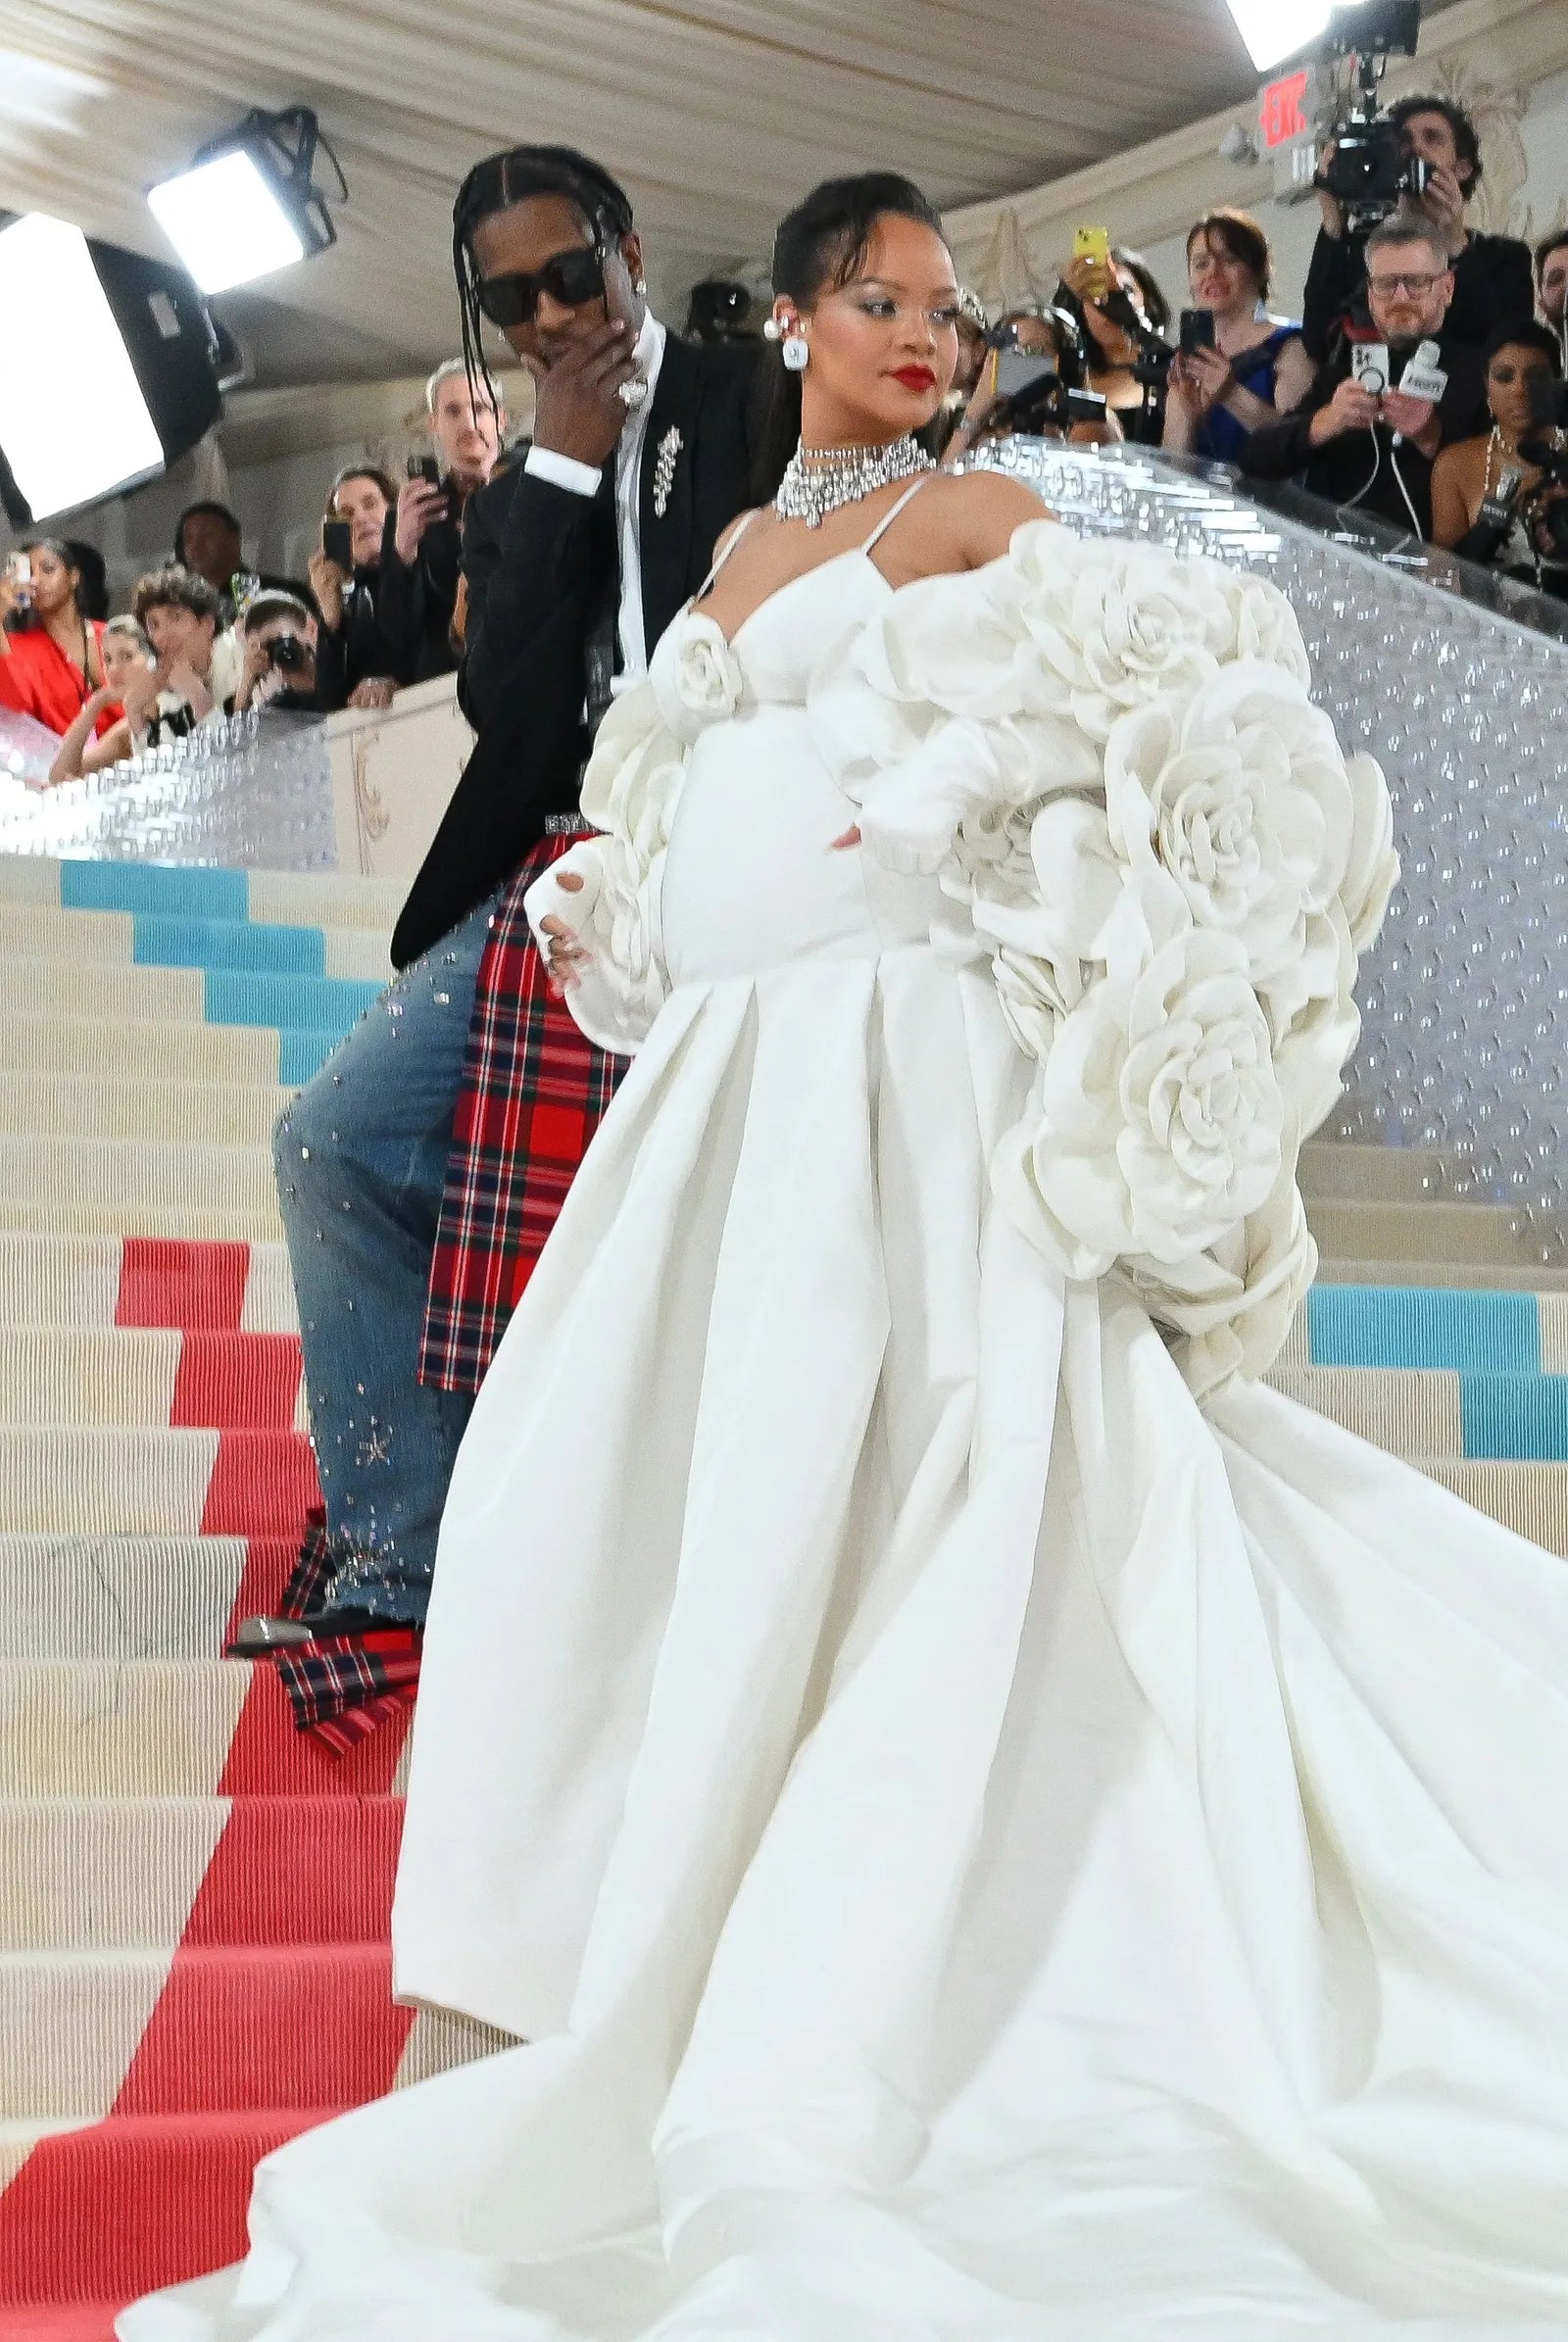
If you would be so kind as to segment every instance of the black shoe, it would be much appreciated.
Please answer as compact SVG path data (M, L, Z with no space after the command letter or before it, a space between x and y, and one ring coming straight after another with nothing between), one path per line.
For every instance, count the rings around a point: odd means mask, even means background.
M250 1660L274 1656L315 1641L403 1629L422 1635L422 1625L366 1611L347 1608L320 1612L299 1619L259 1614L242 1622L225 1647L225 1656Z

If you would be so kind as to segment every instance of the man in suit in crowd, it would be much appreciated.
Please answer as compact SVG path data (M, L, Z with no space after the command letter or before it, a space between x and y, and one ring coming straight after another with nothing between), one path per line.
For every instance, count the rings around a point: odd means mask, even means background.
M499 325L538 386L532 442L468 500L463 552L468 610L461 694L478 741L398 920L392 953L400 975L280 1121L274 1147L327 1519L287 1608L303 1622L251 1621L238 1647L278 1651L301 1723L342 1704L340 1674L366 1677L359 1652L335 1674L330 1639L422 1625L447 1482L479 1379L613 1084L611 1070L547 993L520 909L524 887L570 841L590 733L618 685L645 672L648 652L707 572L716 536L749 499L753 350L688 345L667 332L647 306L641 244L626 195L604 168L569 148L524 147L480 164L458 196L454 246L474 395L490 388L480 353L481 316ZM329 1656L314 1675L288 1655L306 1632Z

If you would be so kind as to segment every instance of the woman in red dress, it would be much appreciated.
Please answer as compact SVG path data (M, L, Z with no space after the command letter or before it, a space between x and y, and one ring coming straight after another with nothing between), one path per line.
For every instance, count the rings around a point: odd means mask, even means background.
M64 736L92 695L105 681L100 642L102 625L82 614L78 600L79 576L63 545L56 540L37 540L28 546L29 577L25 584L11 574L0 575L0 706L30 717ZM105 708L97 727L101 732L119 718L120 708Z

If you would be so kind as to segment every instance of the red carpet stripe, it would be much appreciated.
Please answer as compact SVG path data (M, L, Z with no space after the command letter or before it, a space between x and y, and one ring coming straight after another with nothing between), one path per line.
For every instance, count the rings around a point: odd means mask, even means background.
M220 1646L225 1649L240 1622L252 1616L276 1611L298 1556L299 1536L262 1536L248 1538L246 1557Z
M250 1245L246 1243L198 1242L125 1237L115 1324L124 1327L239 1331L250 1265Z
M198 1330L184 1332L170 1416L172 1427L292 1429L302 1371L300 1342L296 1337Z
M235 1430L220 1432L218 1452L208 1486L200 1527L202 1535L247 1535L255 1531L302 1536L306 1511L320 1500L313 1454L307 1437L283 1432Z

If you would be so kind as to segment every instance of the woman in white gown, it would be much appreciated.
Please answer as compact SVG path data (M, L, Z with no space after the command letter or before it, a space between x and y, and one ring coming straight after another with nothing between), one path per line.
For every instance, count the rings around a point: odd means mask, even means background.
M127 2342L1176 2342L1568 2331L1568 1583L1559 1563L1257 1383L1313 1271L1294 1173L1355 1036L1348 985L1395 876L1381 775L1342 756L1306 697L1298 633L1271 589L1152 552L1078 545L1014 481L918 477L905 434L937 406L955 362L952 262L915 191L879 179L821 189L780 231L777 315L803 386L806 448L782 490L606 722L584 794L604 837L573 852L531 905L584 1027L637 1056L482 1392L453 1482L428 1635L396 1927L399 1984L529 2041L306 2135L261 2168L248 2264L125 2314Z

